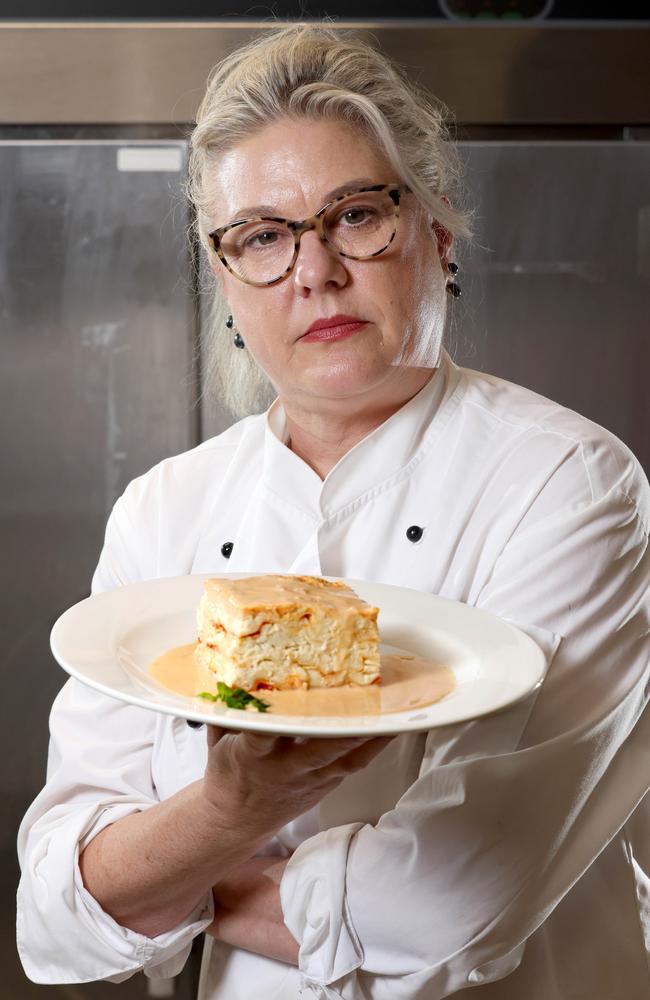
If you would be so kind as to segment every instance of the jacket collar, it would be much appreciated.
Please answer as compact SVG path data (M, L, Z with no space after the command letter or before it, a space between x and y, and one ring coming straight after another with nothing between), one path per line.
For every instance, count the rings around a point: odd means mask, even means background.
M316 521L331 518L379 487L386 486L397 476L408 475L435 432L436 419L453 393L459 379L459 370L443 349L440 365L423 388L390 417L348 451L330 471L324 480L287 446L288 434L285 411L278 396L265 414L263 482L266 488Z

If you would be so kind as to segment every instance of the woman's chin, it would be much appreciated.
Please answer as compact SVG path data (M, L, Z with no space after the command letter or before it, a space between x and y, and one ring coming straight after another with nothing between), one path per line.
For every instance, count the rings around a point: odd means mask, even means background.
M308 369L301 374L299 387L310 394L332 398L347 398L372 389L389 374L388 366L378 364L376 358L368 364L355 361L344 360Z

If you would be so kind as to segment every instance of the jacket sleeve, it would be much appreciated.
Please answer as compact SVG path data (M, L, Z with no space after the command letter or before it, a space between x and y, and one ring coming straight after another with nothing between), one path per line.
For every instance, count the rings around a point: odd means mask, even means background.
M50 742L46 784L25 815L19 831L18 846L21 876L17 899L17 945L27 977L38 983L75 983L104 979L119 982L141 969L153 977L178 975L190 951L192 939L207 927L213 918L212 893L208 893L180 925L152 939L118 925L84 888L77 859L89 841L106 826L131 813L145 810L159 801L152 779L151 760L159 714L119 702L70 679L56 698L50 716ZM134 533L123 498L117 502L107 526L105 543L93 582L93 593L146 577L147 539Z
M541 689L524 703L485 719L429 731L418 779L376 824L352 823L327 830L299 845L288 864L280 886L285 923L299 943L304 997L352 1000L408 1000L426 987L426 997L445 997L467 987L505 977L520 964L526 942L634 811L649 786L650 713L646 711L650 665L650 562L647 482L639 505L620 490L523 520L506 545L475 603L519 625L547 646L552 661Z

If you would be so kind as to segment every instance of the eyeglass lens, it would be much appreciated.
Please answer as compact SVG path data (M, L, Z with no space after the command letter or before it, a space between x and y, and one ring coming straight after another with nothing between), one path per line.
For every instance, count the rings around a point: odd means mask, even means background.
M324 229L328 242L336 249L352 257L365 257L377 253L389 244L395 232L395 204L386 192L357 192L333 204L325 214ZM284 223L263 220L245 223L228 230L221 239L221 249L230 267L244 280L258 282L273 281L285 273L291 262L295 247L295 235Z

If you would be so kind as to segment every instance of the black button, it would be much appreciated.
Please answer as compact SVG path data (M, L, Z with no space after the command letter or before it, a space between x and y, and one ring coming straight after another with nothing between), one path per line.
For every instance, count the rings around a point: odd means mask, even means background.
M221 553L225 558L229 559L231 555L233 548L233 542L227 542L222 545L221 549Z
M198 721L188 719L187 721L187 725L192 728L197 729L202 728L204 724Z
M422 537L424 532L423 528L417 525L412 525L407 529L406 533L406 537L412 542L418 542Z

